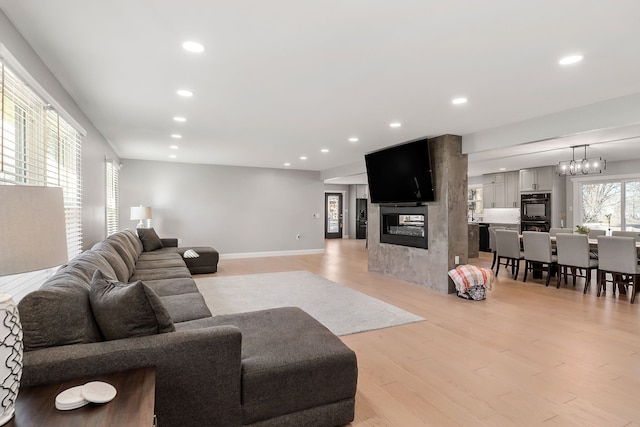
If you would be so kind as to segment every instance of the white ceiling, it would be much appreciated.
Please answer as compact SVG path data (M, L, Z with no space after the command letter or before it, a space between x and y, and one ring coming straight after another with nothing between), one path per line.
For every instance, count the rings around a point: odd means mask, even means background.
M291 168L320 171L360 161L364 153L419 137L446 134L466 135L512 123L640 92L640 0L585 1L581 0L395 0L327 0L319 1L281 0L237 0L233 1L173 0L0 0L1 8L98 129L123 158L283 168L284 162L291 162ZM571 156L571 150L549 151L547 141L470 154L470 175L498 169L509 158L509 169L550 164ZM630 139L625 143L589 147L608 158L627 158L639 139ZM200 41L206 49L202 55L187 54L180 46L187 39ZM558 58L576 52L584 54L583 63L560 68ZM192 99L180 99L174 91L187 87L196 93ZM179 150L170 150L172 132L183 134ZM454 107L452 97L468 96L469 104ZM573 145L571 138L554 141L553 148ZM637 127L620 130L627 137L638 137ZM617 138L602 131L594 142ZM171 120L181 114L189 120L181 125ZM387 125L396 119L404 125L394 130ZM347 141L352 135L360 139L356 144Z

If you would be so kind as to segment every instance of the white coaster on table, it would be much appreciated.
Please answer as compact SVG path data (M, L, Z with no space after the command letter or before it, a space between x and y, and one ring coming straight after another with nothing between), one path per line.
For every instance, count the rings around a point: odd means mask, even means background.
M85 384L82 388L81 391L83 398L90 402L95 403L106 403L112 400L116 396L117 392L115 388L111 384L104 382L98 381L94 381Z
M82 394L82 390L84 386L77 386L65 390L58 394L55 399L55 405L56 409L61 410L71 410L79 408L88 404L90 402L84 398Z

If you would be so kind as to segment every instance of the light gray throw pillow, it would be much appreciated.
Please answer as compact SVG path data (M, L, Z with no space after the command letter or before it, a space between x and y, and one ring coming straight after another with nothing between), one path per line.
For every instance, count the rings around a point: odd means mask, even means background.
M150 335L176 331L168 312L155 292L141 281L128 284L109 279L98 269L93 277L89 294L91 306L97 324L105 339L110 340Z

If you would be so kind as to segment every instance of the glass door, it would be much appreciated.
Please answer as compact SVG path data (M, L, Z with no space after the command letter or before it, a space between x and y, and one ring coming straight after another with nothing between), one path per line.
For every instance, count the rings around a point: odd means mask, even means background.
M342 238L343 220L342 210L343 196L341 193L325 193L325 238Z

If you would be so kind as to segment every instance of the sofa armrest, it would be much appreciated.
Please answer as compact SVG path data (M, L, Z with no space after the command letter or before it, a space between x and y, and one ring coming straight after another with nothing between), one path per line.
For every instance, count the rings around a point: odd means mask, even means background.
M164 247L178 247L178 239L176 238L162 238L160 239Z
M241 334L236 327L225 325L194 330L173 332L150 336L86 344L79 344L47 348L24 353L24 365L21 386L55 383L78 377L87 377L150 366L156 366L156 384L155 409L159 426L208 425L215 419L218 426L241 425L241 399L240 390L241 368Z

